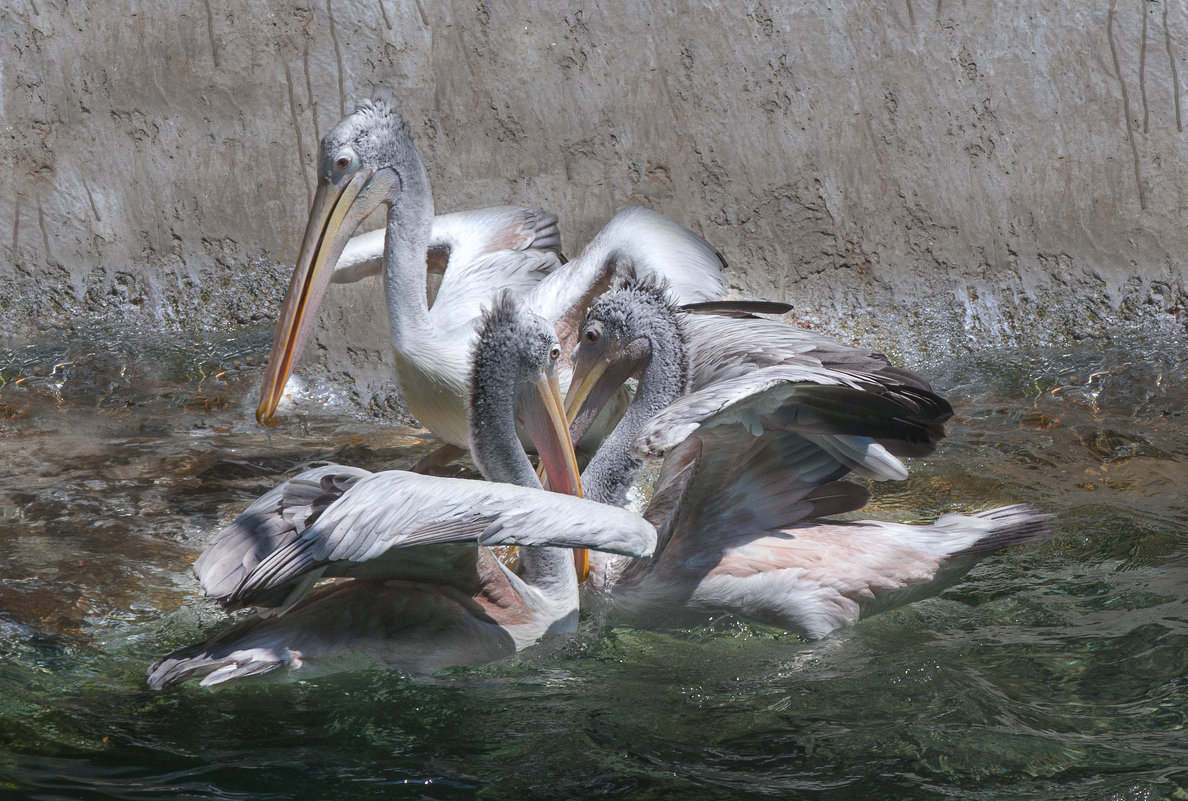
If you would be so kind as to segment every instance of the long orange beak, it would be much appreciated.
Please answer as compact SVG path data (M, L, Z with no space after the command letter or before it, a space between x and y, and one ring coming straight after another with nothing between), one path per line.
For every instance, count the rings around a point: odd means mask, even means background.
M565 401L566 416L571 426L571 435L576 442L585 435L604 407L621 385L634 375L641 363L626 352L615 349L596 353L580 345L573 356L574 369Z
M371 172L363 168L339 185L320 179L313 203L299 256L281 311L261 390L260 402L256 411L257 421L264 425L272 425L274 414L294 365L310 334L314 317L332 277L336 263L350 236L358 225L384 198L384 190L395 178L389 171Z
M608 351L604 348L593 350L580 345L573 356L574 370L565 400L565 415L570 427L570 434L573 439L579 439L584 436L609 400L623 383L635 373L639 366L638 360L613 348ZM589 571L589 551L575 552L575 561L581 560L578 564L579 575L584 577Z
M543 473L543 482L550 490L583 497L578 466L555 373L552 369L547 369L536 382L534 401L526 411L524 421L528 434L540 457L540 468L537 473ZM579 582L586 580L590 570L589 555L587 549L574 549L574 558Z

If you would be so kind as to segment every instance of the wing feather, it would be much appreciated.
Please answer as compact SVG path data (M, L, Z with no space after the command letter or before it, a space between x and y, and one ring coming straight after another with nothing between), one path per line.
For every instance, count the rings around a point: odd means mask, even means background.
M338 465L325 465L301 473L266 493L254 502L228 526L221 531L195 562L193 570L207 596L226 597L267 555L297 538L322 511L334 492L339 494L370 471Z
M724 263L720 256L704 239L661 214L642 206L632 205L620 210L587 245L580 255L542 281L527 300L528 307L546 319L556 322L566 320L575 328L592 299L606 290L615 278L640 278L664 284L676 303L692 303L719 299L725 292Z
M807 519L856 510L870 498L865 488L840 480L849 471L877 480L903 479L907 470L891 450L904 442L919 450L929 449L942 434L931 393L909 387L906 398L878 384L818 366L782 365L752 370L684 396L650 419L638 434L633 446L638 456L667 456L657 483L657 506L645 515L661 529L656 569L664 571L666 565L681 565L683 570L707 570L722 557L724 547Z
M485 254L466 262L452 253L430 312L431 316L444 317L445 323L476 318L500 291L507 290L519 295L529 292L562 264L556 252L540 250L502 250Z
M532 208L513 206L498 206L438 215L434 218L430 248L447 247L451 253L451 264L455 258L461 263L469 263L493 252L511 250L517 251L540 250L561 254L561 239L557 215Z
M747 319L755 319L756 315L764 314L781 315L790 312L793 307L789 304L780 302L756 300L716 300L681 304L681 310L688 313L699 314L712 314Z
M429 245L429 272L444 273L448 262L469 263L495 251L537 249L561 254L561 240L557 215L533 209L513 206L499 206L438 215L434 219ZM332 280L336 283L350 283L380 274L386 235L384 227L352 237L347 243L336 264Z
M655 544L655 529L633 513L537 489L502 484L422 475L400 471L387 471L360 478L298 536L289 539L259 561L226 597L229 604L255 603L257 597L273 597L284 587L286 596L301 576L322 569L327 576L362 575L375 578L406 549L451 543L536 546L581 547L639 556L650 554Z
M639 457L660 456L702 427L735 425L753 436L762 436L765 430L796 433L830 452L850 468L877 479L902 479L907 471L891 451L901 450L927 454L944 433L937 419L938 410L948 410L948 404L936 395L912 388L907 396L876 384L821 367L782 365L759 369L717 382L678 399L648 421L637 435L633 446Z

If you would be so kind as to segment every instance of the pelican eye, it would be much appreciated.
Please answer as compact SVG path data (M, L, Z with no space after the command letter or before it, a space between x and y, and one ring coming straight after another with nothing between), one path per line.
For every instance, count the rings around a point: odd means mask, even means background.
M335 167L340 170L344 170L351 166L353 162L353 158L349 153L344 153L339 155L335 161Z
M587 342L594 344L598 342L599 338L599 333L596 328L590 327L584 333L584 337Z
M550 360L555 361L561 356L561 351L559 346L554 346L551 350L549 356Z

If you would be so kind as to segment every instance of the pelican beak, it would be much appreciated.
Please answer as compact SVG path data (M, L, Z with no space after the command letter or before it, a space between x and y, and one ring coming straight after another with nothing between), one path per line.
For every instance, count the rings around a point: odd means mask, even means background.
M555 373L546 369L536 381L531 403L527 403L523 421L529 437L540 456L541 464L551 490L581 497L580 473L569 432Z
M524 422L528 435L539 455L545 486L551 490L579 497L583 496L580 480L580 474L570 435L555 371L550 368L542 372L535 385L531 403L526 404ZM584 581L589 572L589 554L585 549L575 549L574 556L579 582Z
M578 584L582 583L588 578L591 568L589 549L583 548L574 548L573 555Z
M621 350L608 348L595 351L580 345L573 357L574 370L565 401L565 409L572 439L577 442L587 433L603 408L621 385L639 370L643 363L643 357L636 352L640 348L631 346Z
M361 168L348 178L336 183L323 178L319 180L298 260L281 311L261 390L260 402L256 411L257 421L264 425L272 424L274 414L294 365L308 339L314 318L344 247L356 227L381 203L396 180L395 174L389 170L374 172Z

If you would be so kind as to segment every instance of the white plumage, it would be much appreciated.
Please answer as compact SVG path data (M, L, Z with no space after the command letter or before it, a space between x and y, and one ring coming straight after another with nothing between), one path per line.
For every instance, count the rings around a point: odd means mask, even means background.
M654 211L636 206L621 210L574 260L562 266L554 218L513 208L435 217L428 175L408 129L391 98L381 92L325 135L320 146L318 186L303 246L281 313L257 412L258 420L269 421L310 329L310 322L330 281L358 279L375 272L376 245L383 245L382 272L398 380L408 409L421 423L452 446L467 447L468 359L481 309L501 290L510 289L527 302L525 307L555 324L567 354L572 348L571 335L585 306L617 276L664 277L681 303L719 297L725 289L720 258L704 240ZM384 234L374 232L347 244L353 229L383 203L389 207ZM442 271L441 284L430 307L427 292L427 258L432 271Z

